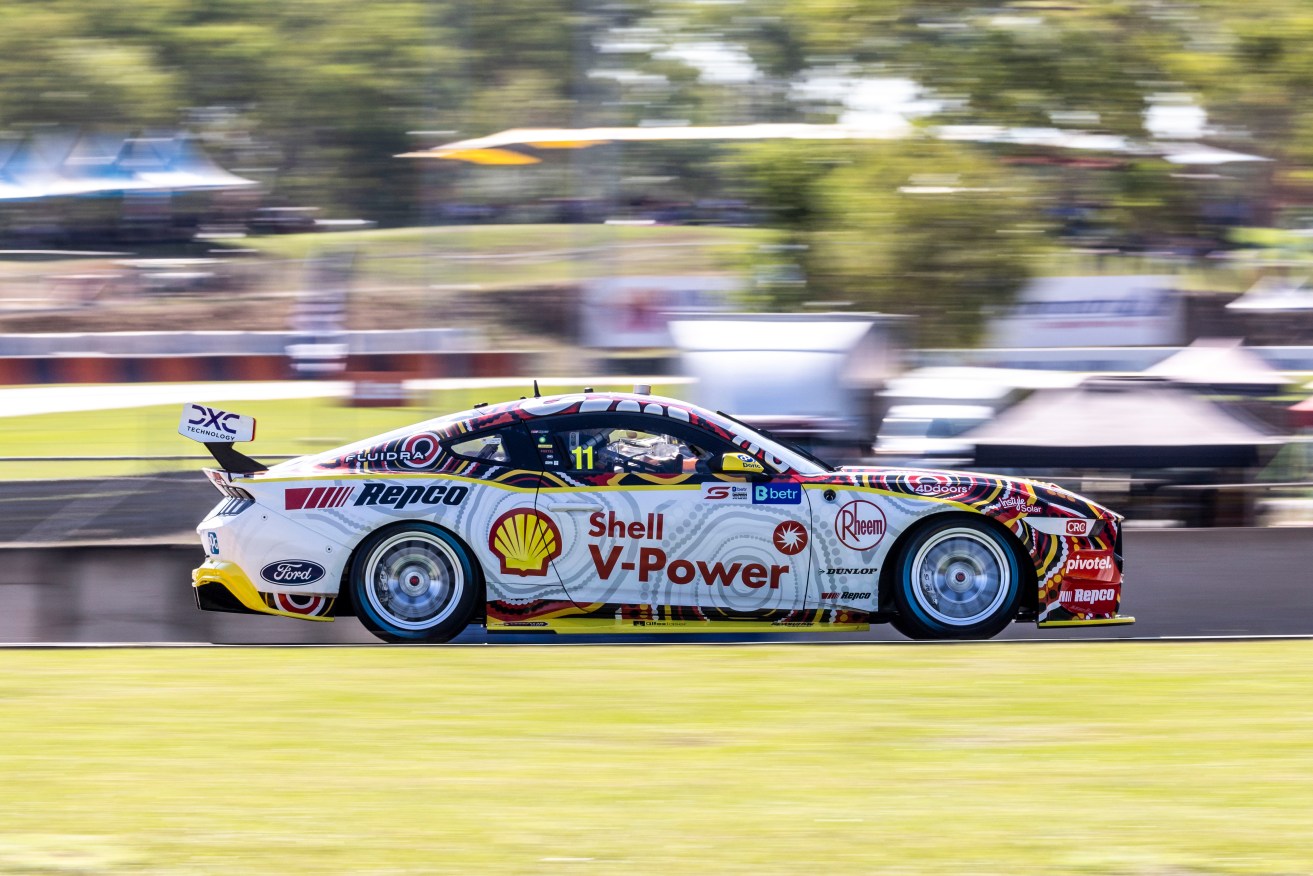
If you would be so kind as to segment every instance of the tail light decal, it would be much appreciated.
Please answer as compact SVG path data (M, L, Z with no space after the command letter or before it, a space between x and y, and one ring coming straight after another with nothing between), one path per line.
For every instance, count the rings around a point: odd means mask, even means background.
M308 510L338 508L344 505L354 490L352 486L336 487L290 488L285 491L285 510Z

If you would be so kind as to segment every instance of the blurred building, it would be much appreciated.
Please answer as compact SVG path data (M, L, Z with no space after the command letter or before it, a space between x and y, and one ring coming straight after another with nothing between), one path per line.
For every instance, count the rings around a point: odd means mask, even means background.
M878 314L735 314L681 316L672 320L669 328L681 353L682 373L697 379L696 401L804 444L837 461L865 456L884 411L877 392L902 369L902 349L895 329L906 317Z
M1177 289L1177 277L1156 275L1128 275L1124 276L1039 277L1023 287L1012 306L989 325L987 346L1006 348L1054 347L1173 346L1182 343L1185 329L1185 304Z
M1162 378L1127 376L1090 378L1072 389L1042 390L965 437L975 446L975 467L987 470L1011 469L1028 474L1081 480L1081 491L1109 502L1125 514L1141 518L1182 520L1193 525L1252 525L1255 495L1250 488L1260 467L1270 461L1286 440L1255 419Z

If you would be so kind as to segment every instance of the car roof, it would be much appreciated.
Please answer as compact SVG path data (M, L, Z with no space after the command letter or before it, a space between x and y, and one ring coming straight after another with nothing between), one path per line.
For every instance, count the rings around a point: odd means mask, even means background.
M492 427L504 421L509 413L516 420L531 420L560 413L579 403L588 403L580 413L642 413L667 417L687 424L688 418L680 412L691 412L731 430L736 425L727 418L683 400L660 396L628 392L581 392L529 397L440 416L406 428L420 430L463 424L470 432Z
M425 432L447 435L466 432L477 433L519 422L528 422L566 411L580 403L584 409L581 413L637 413L667 417L673 421L688 424L691 413L733 434L742 431L743 427L727 418L685 401L666 397L628 392L582 392L530 397L442 415L308 456L290 460L272 468L284 470L299 468L306 464L327 461L374 448L388 442Z

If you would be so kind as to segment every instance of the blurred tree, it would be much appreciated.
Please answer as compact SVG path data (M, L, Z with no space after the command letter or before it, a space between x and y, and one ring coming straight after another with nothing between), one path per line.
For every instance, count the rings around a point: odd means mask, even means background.
M251 126L244 143L262 143L275 164L274 197L282 202L324 205L390 223L418 219L419 166L392 157L421 145L406 132L422 128L453 130L470 137L513 125L587 123L580 106L606 106L610 84L588 76L596 33L631 20L647 8L646 0L619 0L605 4L588 0L518 0L492 5L450 0L402 0L366 7L344 0L299 0L273 5L252 0L141 0L130 5L101 0L52 0L46 3L0 0L0 78L0 128L14 131L55 126L122 133L178 128L201 108L221 108L229 132L236 117Z
M727 161L756 192L775 206L774 223L786 230L785 241L797 246L798 260L809 278L809 288L781 284L769 305L795 309L807 299L838 299L860 308L922 316L912 328L921 343L937 346L971 342L980 331L982 310L1006 302L1030 273L1043 228L1036 220L1036 201L1029 180L977 149L929 139L916 138L856 145L779 143L744 148Z
M58 4L6 3L0 5L0 79L5 85L0 91L0 125L39 124L148 125L166 123L174 116L178 76L160 63L154 47L121 42L83 26L84 18L75 11L66 11Z
M1068 0L1064 2L929 0L513 0L491 5L459 0L400 0L367 6L345 0L207 0L46 0L0 0L0 127L11 132L54 126L122 132L178 128L197 119L220 119L223 136L211 146L258 152L279 202L320 205L393 224L418 220L425 181L458 179L470 169L394 160L394 153L432 144L407 132L429 128L472 137L508 127L672 122L829 121L844 114L843 97L799 99L798 83L831 70L853 80L895 76L916 82L937 104L936 122L1060 126L1143 137L1145 108L1163 93L1190 95L1206 110L1225 142L1277 157L1286 178L1313 177L1313 25L1308 0L1265 0L1260 13L1232 0ZM833 164L831 151L764 145L712 166L702 145L626 149L610 158L570 156L559 163L603 172L574 174L595 187L613 178L688 179L684 186L662 183L670 198L715 196L720 168L734 169L727 189L748 191L793 238L829 238L866 209L867 193L833 186L879 155L903 156L905 149L879 144L846 155L847 171ZM1112 194L1100 220L1143 236L1192 233L1202 199L1164 165L1145 161L1105 186ZM939 153L917 140L922 158L890 171L905 177L942 171L925 157L990 164L984 154L961 148ZM892 215L965 236L967 227L890 202ZM1054 191L1061 183L1034 178L1029 185ZM890 226L865 222L870 234L891 234ZM836 290L844 284L832 273L816 275ZM692 47L723 62L695 62ZM994 173L1014 182L1016 173L996 165Z

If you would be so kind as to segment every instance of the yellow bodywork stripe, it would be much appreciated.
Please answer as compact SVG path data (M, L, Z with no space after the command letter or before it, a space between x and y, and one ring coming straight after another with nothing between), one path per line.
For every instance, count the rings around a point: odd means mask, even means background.
M807 490L824 490L828 489L872 493L897 498L932 502L949 505L966 511L979 513L979 508L954 500L931 496L924 496L880 488L857 485L826 483L815 484L805 483L802 487Z
M531 619L532 626L525 622L504 622L489 620L486 628L491 632L530 632L548 630L563 634L630 634L751 632L756 633L824 632L869 632L870 623L792 623L783 625L767 621L731 620L654 620L583 617L557 617L546 620L535 618ZM636 625L635 620L642 620L642 625Z
M1082 619L1074 619L1050 621L1038 621L1037 626L1041 628L1052 627L1099 626L1131 624L1135 622L1135 618L1130 616L1117 616L1110 618Z
M303 620L327 622L333 621L333 617L304 615L274 609L264 603L259 592L241 569L234 563L208 559L203 565L193 570L192 575L193 587L197 588L209 584L218 584L234 596L240 604L254 612Z

